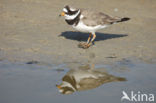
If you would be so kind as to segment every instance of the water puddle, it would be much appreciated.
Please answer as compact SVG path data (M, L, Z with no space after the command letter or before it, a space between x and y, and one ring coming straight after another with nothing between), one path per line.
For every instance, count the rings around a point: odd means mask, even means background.
M71 64L61 64L59 65L42 63L35 61L24 63L13 63L6 61L0 61L0 103L44 103L42 102L49 103L79 103L83 102L88 103L94 103L98 101L98 103L121 103L121 99L123 91L129 94L132 90L137 93L151 93L156 95L156 74L155 76L156 70L156 64L148 64L138 61L124 60L115 63L111 65L97 64L89 63L91 64L76 64L79 66L71 66ZM129 102L126 99L125 102Z

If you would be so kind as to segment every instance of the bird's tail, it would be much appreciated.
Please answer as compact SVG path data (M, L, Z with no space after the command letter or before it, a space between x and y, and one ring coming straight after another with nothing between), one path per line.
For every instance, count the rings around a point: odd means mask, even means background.
M116 80L119 81L127 81L126 78L121 77L117 77Z
M127 17L123 17L125 18L122 18L116 22L122 22L130 20L131 19Z

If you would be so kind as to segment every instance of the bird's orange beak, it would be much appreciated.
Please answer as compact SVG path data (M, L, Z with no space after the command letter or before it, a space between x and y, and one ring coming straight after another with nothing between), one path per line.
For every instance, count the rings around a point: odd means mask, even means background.
M61 86L60 85L56 85L57 88L60 89L61 89Z
M63 12L58 16L64 16L66 14Z

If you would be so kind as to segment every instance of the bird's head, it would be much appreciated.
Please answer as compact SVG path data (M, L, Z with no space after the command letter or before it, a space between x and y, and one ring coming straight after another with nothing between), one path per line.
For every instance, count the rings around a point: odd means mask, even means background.
M58 16L64 16L66 20L71 20L75 18L80 12L80 9L77 9L70 6L66 5L63 9L62 13Z
M75 90L73 88L69 86L64 84L63 82L63 84L61 83L60 85L56 85L56 86L61 94L71 94L75 92Z

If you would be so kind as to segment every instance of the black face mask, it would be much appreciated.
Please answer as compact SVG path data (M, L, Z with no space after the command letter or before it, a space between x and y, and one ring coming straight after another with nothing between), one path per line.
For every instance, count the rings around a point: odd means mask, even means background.
M79 10L71 11L69 6L65 6L64 8L66 8L67 12L64 13L68 15L73 15L77 13L78 11Z

